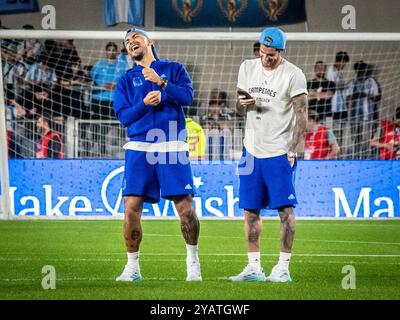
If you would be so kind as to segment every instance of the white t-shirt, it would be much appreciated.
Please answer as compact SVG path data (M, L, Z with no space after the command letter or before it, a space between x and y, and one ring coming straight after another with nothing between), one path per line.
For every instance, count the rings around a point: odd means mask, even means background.
M258 158L266 158L279 156L288 152L290 141L292 137L295 117L291 101L292 97L302 94L307 94L307 85L305 76L301 69L284 59L280 65L272 71L267 71L262 65L260 57L255 59L246 60L241 64L238 76L238 82L237 87L250 93L251 96L256 99L256 105L247 107L247 116L245 132L244 145L248 152Z

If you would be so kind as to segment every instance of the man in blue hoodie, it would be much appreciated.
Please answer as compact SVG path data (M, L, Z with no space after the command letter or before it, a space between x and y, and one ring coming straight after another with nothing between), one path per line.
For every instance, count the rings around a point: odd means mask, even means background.
M193 97L192 81L181 63L159 59L153 45L153 41L144 30L134 28L127 31L124 42L128 55L134 59L135 65L117 81L114 98L114 110L117 118L126 129L130 140L124 147L126 151L123 191L125 210L124 233L128 261L117 281L138 281L142 279L139 264L139 248L142 237L141 219L143 202L156 203L160 201L160 189L162 197L173 201L181 222L181 230L186 243L187 253L187 281L202 281L198 253L198 241L200 225L193 206L193 178L190 165L185 124L185 118L182 105L192 105Z

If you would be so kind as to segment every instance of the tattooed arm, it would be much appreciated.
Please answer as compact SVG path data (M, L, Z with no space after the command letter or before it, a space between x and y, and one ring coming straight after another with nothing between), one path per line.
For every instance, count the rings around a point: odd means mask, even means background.
M295 124L293 132L293 136L292 140L289 145L289 152L296 152L297 148L303 141L306 130L307 118L308 102L306 94L301 94L292 98L291 100L295 114L296 118Z

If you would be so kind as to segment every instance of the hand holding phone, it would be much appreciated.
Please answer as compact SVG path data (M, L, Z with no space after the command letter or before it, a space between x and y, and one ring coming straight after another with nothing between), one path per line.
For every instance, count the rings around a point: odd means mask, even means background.
M238 88L237 91L237 92L239 99L239 103L242 105L246 106L250 105L254 105L255 103L255 99L246 91L242 89Z

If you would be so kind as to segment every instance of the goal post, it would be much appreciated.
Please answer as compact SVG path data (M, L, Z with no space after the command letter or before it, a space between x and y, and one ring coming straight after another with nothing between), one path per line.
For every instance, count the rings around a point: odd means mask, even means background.
M22 158L37 158L35 149L40 137L36 124L37 117L50 114L47 112L25 113L21 116L21 108L40 108L51 113L51 118L63 141L63 158L70 159L121 159L125 156L122 147L127 139L125 131L115 118L100 119L98 113L104 105L95 97L104 91L102 84L97 83L90 70L101 60L106 58L105 46L112 42L117 46L118 60L122 55L121 51L124 31L31 30L30 30L10 30L0 29L1 52L12 58L7 62L11 68L0 68L0 99L0 163L1 199L0 218L9 218L15 205L9 198L9 176L14 177L17 160L7 161L7 129L13 133L18 148L17 155ZM192 80L195 94L193 106L184 106L186 116L192 118L204 128L206 139L206 160L238 161L242 153L245 118L235 113L237 75L242 61L255 58L253 54L253 44L258 40L259 32L202 32L148 31L149 36L153 39L160 58L181 62L186 68ZM392 120L400 103L400 33L359 33L345 32L341 33L287 32L288 44L283 56L302 69L308 81L315 77L314 69L316 61L322 61L328 66L333 66L336 52L345 51L351 58L343 70L347 85L356 78L355 63L362 61L373 66L372 76L380 86L379 100L376 104L376 117L372 122L362 120L362 127L354 127L355 120L350 113L337 135L340 148L338 160L379 160L378 149L371 146L370 141L378 126L381 119ZM57 72L56 90L41 85L29 86L23 81L31 64L26 64L19 84L22 93L11 93L15 99L10 98L7 86L16 79L11 79L9 70L16 65L12 55L15 51L12 42L18 44L25 40L36 40L46 50L47 42L63 42L72 40L79 57L79 73L68 67L71 62L65 55L58 55L54 66L49 66ZM45 196L49 199L53 196L53 202L48 202L54 206L56 195L46 180L35 192L41 193L40 205L41 211ZM213 103L217 104L226 119L216 124L209 120ZM56 103L42 104L34 101L36 92L46 91L49 100ZM369 177L374 181L379 179L379 172L368 167L368 172L357 171L357 175ZM25 199L26 206L20 205L19 213L25 209L33 195L27 191L23 195L19 188L15 193ZM324 114L324 125L333 130L336 119L331 115ZM100 67L96 72L102 79L111 76ZM81 83L77 85L67 84L75 75ZM315 198L327 196L317 189ZM338 179L346 178L344 171L340 171ZM222 129L218 127L222 122L230 124ZM317 180L324 177L319 170ZM60 84L60 80L67 80L65 86ZM49 215L56 212L52 206ZM340 166L345 167L348 163L342 162ZM100 213L102 208L93 206ZM82 192L75 197L79 197L86 194ZM75 209L76 202L69 206ZM15 190L11 180L11 191ZM233 193L229 193L230 198L234 199ZM34 208L27 215L33 215ZM7 40L11 45L3 45ZM105 190L101 198L106 198ZM120 173L117 167L115 176ZM326 164L321 162L320 169ZM10 100L16 100L12 106ZM10 111L16 113L10 117ZM53 183L62 184L61 180ZM129 62L124 67L128 68Z
M7 142L6 119L5 114L4 93L3 86L3 77L0 77L0 220L11 219L9 189L8 149ZM0 70L2 70L2 63L0 58Z

